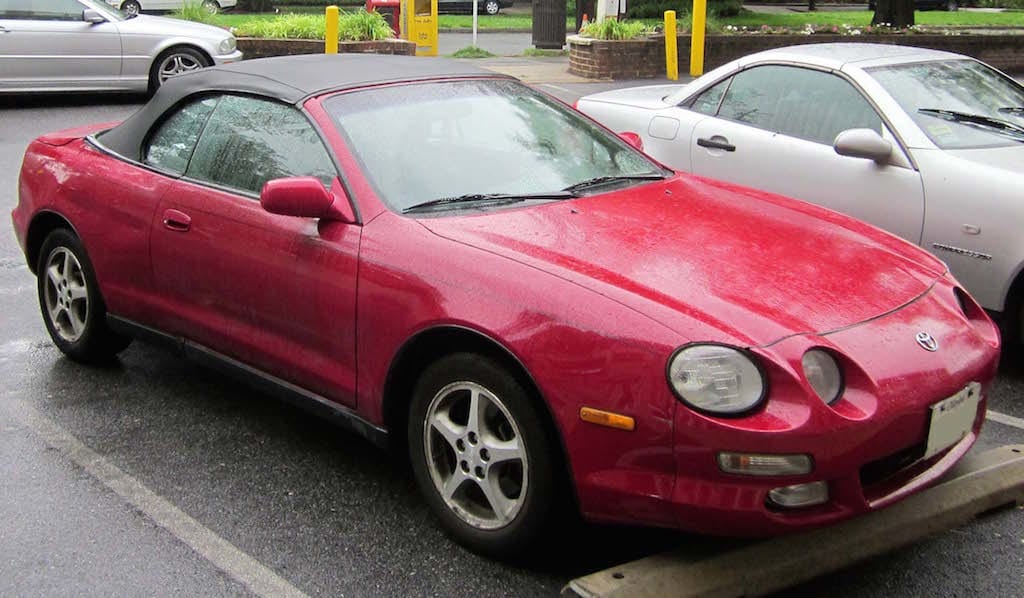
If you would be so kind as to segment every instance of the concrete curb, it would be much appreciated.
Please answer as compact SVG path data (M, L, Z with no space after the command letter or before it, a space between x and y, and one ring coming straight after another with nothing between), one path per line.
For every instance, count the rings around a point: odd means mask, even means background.
M956 527L984 513L1007 505L1024 503L1024 445L1008 445L977 455L969 455L937 485L888 508L830 527L753 544L712 558L695 562L672 553L653 556L572 580L563 590L562 596L651 598L667 596L758 596L781 590L918 541L930 535Z

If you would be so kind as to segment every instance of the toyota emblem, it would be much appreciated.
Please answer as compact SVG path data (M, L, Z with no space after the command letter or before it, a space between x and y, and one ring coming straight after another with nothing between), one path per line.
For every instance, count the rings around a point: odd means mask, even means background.
M919 345L926 350L932 352L937 351L938 345L937 341L927 332L919 332L916 336L916 340Z

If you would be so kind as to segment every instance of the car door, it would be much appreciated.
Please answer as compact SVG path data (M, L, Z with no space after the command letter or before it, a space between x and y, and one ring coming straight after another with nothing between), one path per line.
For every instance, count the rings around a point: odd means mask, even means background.
M116 87L121 71L122 49L116 22L89 23L83 20L83 11L90 7L75 0L5 0L0 6L0 89L36 90Z
M148 145L145 159L151 166L183 176L163 198L152 224L151 247L154 277L167 304L160 328L222 355L336 401L352 404L355 396L355 298L358 251L361 226L271 214L262 209L257 195L266 181L291 176L315 176L330 186L338 174L327 150L310 122L294 107L258 98L227 95L192 100L159 126Z
M690 110L710 116L695 123L689 142L692 171L700 175L733 182L815 203L869 222L916 243L920 243L924 214L922 179L878 113L853 84L833 72L786 65L762 65L746 69L708 89L691 101ZM837 133L854 128L870 128L892 142L894 154L888 163L836 154L833 144Z

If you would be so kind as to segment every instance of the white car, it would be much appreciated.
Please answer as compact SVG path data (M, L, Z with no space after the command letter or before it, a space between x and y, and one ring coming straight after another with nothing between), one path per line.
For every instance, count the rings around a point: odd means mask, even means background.
M1024 87L993 68L962 55L903 46L841 43L793 46L754 54L724 65L685 85L660 85L610 91L580 98L576 107L615 131L639 133L645 152L669 167L809 201L860 218L928 249L946 262L952 272L988 311L1003 314L1010 340L1021 340L1024 302ZM870 281L884 290L886 281Z
M217 27L175 19L140 15L129 17L97 0L0 0L0 92L125 91L153 91L169 77L206 66L235 62L242 59L242 53L236 49L236 38L228 31Z
M210 14L215 14L225 9L234 8L237 4L237 0L104 0L107 4L119 9L127 15L136 15L143 11L171 11L179 9L189 2L200 3Z

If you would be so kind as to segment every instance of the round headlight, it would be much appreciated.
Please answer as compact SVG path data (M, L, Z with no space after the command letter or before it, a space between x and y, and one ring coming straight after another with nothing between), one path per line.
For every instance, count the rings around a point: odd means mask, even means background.
M759 368L744 352L728 346L708 344L688 345L677 351L669 362L668 375L670 385L679 398L696 409L724 415L734 415L748 411L759 404L765 395L765 381Z
M236 47L236 40L233 36L225 39L220 42L219 46L219 50L220 54L227 54L235 51Z
M843 389L843 379L838 363L828 352L820 349L811 349L803 355L802 364L805 377L818 396L828 405L838 399Z

